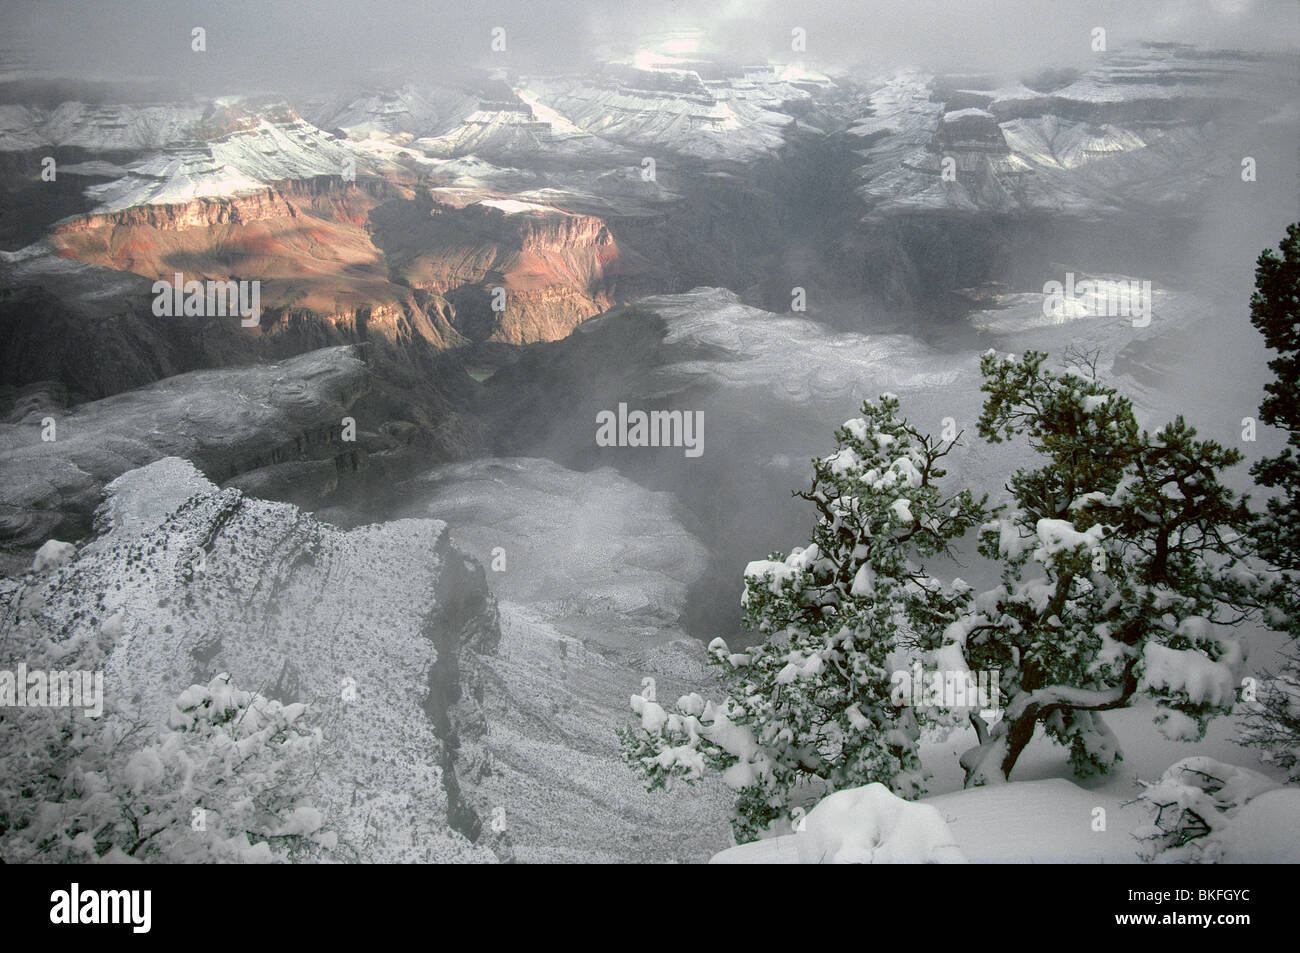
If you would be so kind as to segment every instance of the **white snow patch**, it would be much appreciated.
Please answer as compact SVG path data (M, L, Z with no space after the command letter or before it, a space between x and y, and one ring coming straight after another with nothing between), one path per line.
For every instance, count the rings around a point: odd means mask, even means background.
M808 814L801 832L735 847L713 856L711 863L963 863L967 861L939 811L929 805L907 801L895 795L880 783L839 791L823 799Z
M32 572L41 573L65 565L71 561L76 555L76 549L73 544L53 539L49 539L39 548L35 556L32 566Z

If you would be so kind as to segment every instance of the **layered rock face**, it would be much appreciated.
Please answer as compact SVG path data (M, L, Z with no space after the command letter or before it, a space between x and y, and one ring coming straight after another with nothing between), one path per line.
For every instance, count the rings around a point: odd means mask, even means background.
M317 503L337 487L340 476L367 462L370 455L398 442L361 429L358 442L342 442L343 418L370 387L366 366L351 347L316 351L287 361L238 370L204 371L174 376L148 387L65 409L37 391L18 401L0 427L0 467L4 488L0 534L7 545L34 545L51 536L76 537L86 533L103 487L126 470L167 456L184 455L217 481L242 478L264 488L271 485Z
M232 274L257 276L264 315L257 334L284 335L293 323L314 323L325 338L365 339L402 351L412 341L443 350L483 339L517 344L563 337L579 322L611 305L621 271L645 271L636 255L623 255L602 219L533 203L488 199L460 207L389 197L386 203L339 180L288 184L237 197L197 200L181 205L146 205L115 212L86 215L57 225L48 241L58 255L157 280L224 280ZM480 306L500 286L509 295L499 308Z
M463 231L437 222L406 237L386 230L382 247L374 243L372 215L378 207L416 199L411 183L449 181L422 156L440 154L386 149L387 143L350 144L305 122L283 103L227 103L198 115L183 111L169 125L127 109L144 134L109 136L117 163L81 163L65 171L63 180L83 189L90 210L53 224L42 246L59 256L159 280L242 280L259 282L265 318L257 333L282 337L281 348L302 350L300 325L309 324L316 343L371 339L399 352L414 346L447 349L467 342L455 325L484 329L477 302L493 277L505 274L519 306L481 336L516 342L555 338L608 303L613 282L603 269L618 253L598 246L611 244L599 221L554 228L548 236L478 226L465 230L481 242L453 241L434 265L444 280L412 286L401 268L417 255L438 258L439 234ZM99 126L81 111L68 109L79 122L33 111L12 117L13 137L3 144L17 150L18 164L39 168L39 142L54 151L90 138ZM10 276L16 292L25 302L36 295L21 268ZM23 194L28 205L39 196Z
M20 388L55 381L74 401L105 397L187 371L285 358L327 346L364 343L377 367L396 384L418 392L442 389L449 379L431 374L431 368L455 350L438 343L465 341L433 303L421 303L418 291L390 286L403 297L389 303L360 303L352 292L353 306L318 313L299 304L268 308L261 290L274 285L258 286L262 309L257 325L249 328L232 309L219 316L154 314L157 300L153 280L137 274L52 256L31 248L24 253L0 254L0 330L8 345L0 355L0 382ZM175 272L160 279L172 286ZM210 261L204 269L218 273Z
M202 198L179 204L148 204L88 215L57 225L50 237L51 248L61 256L169 282L180 272L186 280L224 280L230 276L259 281L261 306L268 312L264 330L273 333L278 314L314 314L326 325L356 325L359 313L401 315L420 337L439 349L462 342L437 312L426 313L409 288L391 281L383 254L373 243L365 225L378 199L338 179L285 184L227 198ZM375 321L374 333L396 343L399 321Z
M586 132L656 153L668 144L673 152L701 159L739 161L754 158L782 146L782 130L795 122L788 108L807 104L812 98L807 89L797 87L778 71L764 72L755 71L706 81L697 70L670 63L647 68L636 64L610 63L595 77L536 81L528 86L530 92Z
M861 70L830 77L792 67L763 70L674 56L611 63L585 76L468 79L461 87L423 87L406 82L293 107L269 98L226 99L195 105L63 103L55 107L6 106L0 116L0 150L16 181L0 200L41 226L13 231L9 244L39 236L38 250L146 277L261 281L266 317L251 348L203 335L208 367L247 353L280 358L319 345L370 340L407 368L427 360L415 352L482 342L518 344L558 339L591 315L646 293L681 292L699 284L729 286L766 310L786 310L793 287L816 288L809 314L858 330L887 312L908 322L932 311L949 291L991 280L1022 283L1034 268L1091 254L1138 258L1175 243L1157 240L1163 216L1192 221L1197 204L1237 173L1223 157L1247 132L1256 143L1285 132L1288 63L1278 59L1154 46L1098 56L1095 67L1022 76L938 76L913 70L878 76ZM65 310L87 310L27 269L8 273L0 320L19 325L35 310L48 322ZM59 160L59 181L36 181L45 151Z
M482 200L462 206L434 205L426 221L414 221L401 240L411 250L398 267L405 283L451 302L456 329L469 340L521 344L562 338L583 320L609 307L622 270L631 270L604 222L595 216L570 213L544 205L514 200Z

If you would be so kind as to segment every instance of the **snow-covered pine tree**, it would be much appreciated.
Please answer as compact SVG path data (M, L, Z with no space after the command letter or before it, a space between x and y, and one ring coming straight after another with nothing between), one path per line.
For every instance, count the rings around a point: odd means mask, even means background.
M1300 781L1300 456L1296 455L1300 447L1300 224L1291 224L1279 247L1281 256L1266 248L1257 261L1255 291L1251 300L1251 322L1264 336L1267 346L1278 354L1269 364L1276 378L1265 386L1266 396L1259 410L1262 422L1286 430L1287 446L1275 456L1258 461L1250 470L1260 486L1280 491L1268 501L1256 531L1260 554L1277 572L1269 595L1271 627L1288 632L1294 641L1275 670L1261 682L1258 697L1244 718L1243 742L1261 749L1263 758L1289 771L1291 781Z
M625 757L652 790L679 780L696 781L713 769L738 794L732 826L739 842L752 840L797 818L804 804L837 790L877 781L909 799L923 793L923 777L916 748L920 732L915 710L891 705L888 656L903 644L923 649L918 633L942 631L970 606L968 586L943 587L926 573L922 560L949 551L950 544L991 517L985 501L964 490L946 495L939 483L947 475L939 463L952 447L923 434L899 417L899 399L885 393L836 431L836 452L815 461L811 489L796 494L813 505L818 515L810 546L750 564L745 571L744 624L762 640L742 652L732 652L720 638L708 646L725 697L714 703L694 694L681 698L670 713L647 691L630 699L641 725L619 731Z
M1244 503L1218 481L1218 473L1240 461L1239 452L1199 439L1181 417L1153 434L1139 429L1129 400L1097 380L1095 368L1082 361L1060 374L1044 368L1045 354L1029 351L1020 359L988 353L981 359L986 398L978 432L994 444L1022 434L1044 461L1039 468L1017 470L1008 486L1014 507L984 528L980 552L1003 563L1001 584L975 598L973 611L949 634L972 669L997 670L1007 699L1004 718L990 729L972 718L980 743L962 756L968 786L1006 780L1040 723L1052 738L1070 748L1073 767L1081 773L1106 770L1122 756L1100 712L1128 706L1142 693L1158 701L1157 727L1169 737L1190 740L1201 738L1208 718L1233 708L1243 655L1235 628L1251 614L1260 579L1249 570L1251 515Z

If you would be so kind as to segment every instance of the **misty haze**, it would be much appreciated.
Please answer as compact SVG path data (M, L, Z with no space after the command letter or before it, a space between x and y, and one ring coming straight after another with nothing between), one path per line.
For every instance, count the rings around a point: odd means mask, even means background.
M1271 0L794 2L176 3L0 3L0 858L2 863L1252 863L1300 861L1300 434L1300 6Z

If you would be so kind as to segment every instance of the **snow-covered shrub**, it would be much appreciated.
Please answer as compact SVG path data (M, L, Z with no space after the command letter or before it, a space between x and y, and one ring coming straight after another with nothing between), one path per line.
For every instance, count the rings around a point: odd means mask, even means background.
M744 625L762 639L744 652L732 652L720 638L708 646L725 697L709 702L696 693L679 699L671 712L649 690L630 699L640 726L619 731L625 756L653 789L679 780L696 781L711 769L738 794L733 827L740 842L788 829L793 809L832 792L879 781L906 798L923 792L923 776L917 753L919 726L915 710L891 704L888 657L902 645L923 649L916 632L942 631L968 603L968 586L945 588L927 574L920 560L947 552L951 543L989 517L983 502L965 490L946 496L938 485L946 473L938 464L949 449L898 418L899 400L889 394L863 404L861 418L850 420L836 432L837 450L815 462L811 490L801 494L820 514L809 546L749 564L745 572Z
M1260 749L1260 761L1277 766L1288 772L1288 780L1293 783L1300 783L1300 656L1293 655L1286 658L1278 671L1259 680L1255 698L1246 701L1242 720L1241 742Z
M0 860L7 862L155 861L160 862L269 862L319 855L337 846L320 813L302 795L313 772L321 731L307 725L306 705L284 705L238 688L224 674L180 694L165 724L149 724L111 697L104 698L102 715L90 717L82 707L0 707ZM100 671L123 625L116 615L97 625L91 622L58 642L48 637L33 618L40 605L37 589L29 586L10 591L0 631L0 669L11 671L24 662L29 670Z
M1257 772L1216 761L1207 757L1189 757L1174 764L1155 783L1139 782L1144 789L1137 799L1152 813L1152 823L1136 830L1133 835L1140 840L1139 857L1148 862L1171 863L1219 863L1228 858L1237 833L1242 808L1254 799L1279 787L1275 781Z

